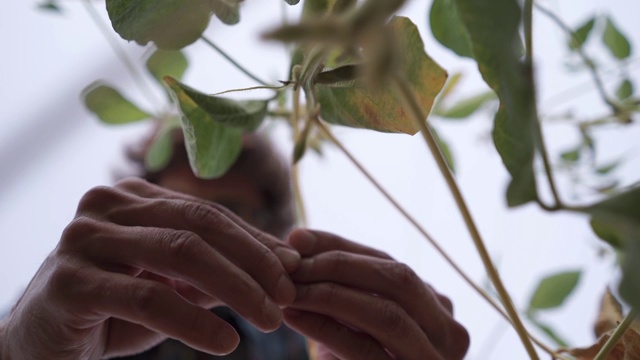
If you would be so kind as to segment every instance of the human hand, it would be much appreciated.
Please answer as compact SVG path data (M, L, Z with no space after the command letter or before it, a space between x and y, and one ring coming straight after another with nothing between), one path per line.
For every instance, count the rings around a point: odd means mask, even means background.
M284 311L284 319L288 326L319 343L319 356L321 360L344 359L408 359L451 360L462 359L469 346L468 332L452 318L452 303L422 281L409 267L392 259L387 254L325 232L297 230L289 236L289 243L304 256L299 268L291 276L297 286L297 297L291 306Z
M239 337L233 327L210 312L209 307L226 304L262 331L276 330L282 322L281 306L289 305L295 298L295 288L288 274L298 266L300 259L298 253L285 243L250 226L221 206L162 188L138 179L120 181L114 188L100 187L88 191L81 200L74 220L67 226L56 249L49 255L8 317L0 326L0 356L3 360L16 359L95 359L136 353L151 347L167 337L175 338L196 349L214 354L226 354L237 348Z

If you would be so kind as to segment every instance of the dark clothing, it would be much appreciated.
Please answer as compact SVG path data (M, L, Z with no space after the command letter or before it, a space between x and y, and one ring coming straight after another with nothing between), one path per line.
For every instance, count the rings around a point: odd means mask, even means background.
M192 349L178 341L170 339L141 354L120 358L122 360L207 360L211 359L230 360L308 360L305 338L283 325L277 331L267 334L262 333L228 308L217 308L212 311L221 318L231 324L240 335L240 343L237 349L229 355L223 356L214 356Z

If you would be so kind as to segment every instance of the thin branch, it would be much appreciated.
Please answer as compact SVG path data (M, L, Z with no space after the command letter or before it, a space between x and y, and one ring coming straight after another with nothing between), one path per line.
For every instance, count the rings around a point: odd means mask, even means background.
M297 210L298 218L302 226L306 228L308 221L307 222L306 208L303 199L301 190L299 172L299 165L295 162L292 166L292 177L294 196ZM291 114L291 120L293 128L293 132L294 144L297 140L300 132L299 122L300 118L300 88L297 86L293 92L293 110ZM296 72L294 71L293 77L297 78Z
M319 119L315 124L325 135L352 163L372 184L401 214L425 239L462 278L469 285L497 311L507 322L511 323L509 317L494 298L472 280L457 264L446 252L432 236L421 226L415 218L411 216L408 212L364 167L353 155L333 134ZM558 359L565 359L538 339L529 334L532 341L547 353Z
M262 80L240 64L223 50L210 40L203 35L202 34L201 39L232 64L234 66L243 73L250 78L263 85L264 86L271 86L268 82Z
M585 52L582 46L578 46L576 50L578 54L591 73L594 82L604 102L616 113L620 110L619 105L610 97L608 95L604 87L603 82L598 72L594 62ZM542 13L548 17L560 27L564 31L565 31L570 38L577 42L579 41L570 27L566 24L554 13L543 6L536 2L534 6Z
M529 335L521 320L507 291L502 282L482 239L464 199L456 182L439 148L437 143L425 121L426 117L413 91L401 74L394 74L392 78L398 90L401 97L406 104L411 115L419 129L440 170L450 190L459 209L488 275L492 282L512 323L526 350L532 360L539 359L537 354L530 340Z
M112 35L112 30L107 26L105 24L93 5L91 0L86 0L82 2L90 17L112 49L121 62L125 65L125 67L143 95L153 104L158 107L163 102L156 97L155 96L153 91L149 86L145 79L134 65L116 40Z
M627 329L635 319L638 313L632 309L614 331L610 338L606 342L600 350L594 359L595 360L606 360L608 355L615 346L620 339L624 334Z

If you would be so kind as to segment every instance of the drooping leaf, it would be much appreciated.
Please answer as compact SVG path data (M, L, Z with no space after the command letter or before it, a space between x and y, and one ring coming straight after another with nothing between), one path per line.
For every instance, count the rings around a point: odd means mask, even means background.
M595 18L592 17L576 29L573 33L570 39L569 44L569 48L572 50L576 50L584 44L588 38L594 26L595 22Z
M37 5L38 9L59 14L63 12L63 9L62 9L57 1L49 0L42 2Z
M369 86L362 80L358 80L347 86L317 86L322 117L327 121L336 124L369 129L386 132L401 132L414 135L418 130L414 122L402 106L402 102L392 87L380 88L375 89ZM417 28L409 19L402 17L394 17L388 26L396 33L402 55L399 66L400 71L408 81L423 107L423 112L428 113L436 96L444 84L446 77L446 72L435 63L424 51L424 46Z
M552 309L561 306L573 291L577 285L581 276L581 271L568 271L548 276L542 279L538 285L531 298L529 304L529 311L536 311L546 309Z
M584 210L591 215L591 225L596 235L620 251L622 274L622 279L619 287L619 291L624 300L636 308L640 308L640 265L639 259L640 255L640 187L635 187L619 193Z
M487 91L461 100L448 108L444 109L440 108L441 109L436 108L433 113L438 116L450 119L463 119L471 115L481 108L485 104L496 99L496 94L492 91Z
M600 166L595 169L596 173L600 174L601 175L606 175L610 173L614 170L621 164L621 160L616 160L609 163Z
M177 79L181 79L185 72L188 66L188 62L186 57L181 51L165 50L158 49L150 56L146 63L147 68L157 81L164 85L163 79L166 75Z
M603 41L606 46L610 51L612 55L621 60L629 57L631 53L631 46L627 38L620 31L613 22L611 18L607 17L606 22L605 29L603 35Z
M625 79L619 86L617 90L616 89L616 94L617 98L621 100L625 100L632 96L633 94L633 85L629 79Z
M153 172L161 170L166 167L171 159L173 151L172 131L180 126L179 119L169 119L162 124L151 144L145 156L144 162L146 170Z
M432 3L429 16L431 31L438 42L451 50L460 56L473 58L473 53L470 40L469 35L458 14L458 11L453 0L434 0Z
M195 91L178 82L177 80L168 77L164 78L170 89L175 101L179 105L182 115L181 120L185 140L185 144L193 172L198 176L205 179L217 178L225 174L236 160L240 153L242 145L241 137L243 132L241 127L229 126L219 121L218 113L224 118L227 109L232 113L228 116L232 118L237 117L237 107L227 108L223 106L213 115L202 107L192 96ZM204 101L200 97L197 101Z
M134 122L150 118L150 114L142 110L122 95L115 89L99 82L90 85L83 90L81 95L87 108L92 112L98 116L100 120L108 124L122 124Z
M470 36L474 55L483 78L495 92L500 100L500 107L494 120L493 138L495 146L512 178L507 190L506 198L508 206L518 206L537 199L536 184L533 167L535 151L536 116L531 66L521 62L521 46L519 31L521 9L515 0L455 0L459 14Z

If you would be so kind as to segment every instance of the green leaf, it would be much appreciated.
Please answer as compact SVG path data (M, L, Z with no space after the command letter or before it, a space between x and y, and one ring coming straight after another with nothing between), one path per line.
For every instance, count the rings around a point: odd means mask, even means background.
M59 5L57 1L54 1L51 0L40 3L37 5L38 9L55 13L59 14L63 12L63 10Z
M471 115L487 103L496 99L496 94L492 91L487 91L468 98L462 99L447 109L440 109L434 110L434 114L445 118L454 119L462 119Z
M562 305L568 297L573 291L577 285L581 275L581 271L569 271L556 274L543 278L538 285L531 298L529 304L529 311L531 312L539 310L556 308Z
M578 146L577 148L563 152L561 154L561 159L565 161L570 163L574 163L578 161L580 159L582 147Z
M188 61L184 54L180 51L166 50L158 49L150 56L146 63L147 68L157 81L164 85L163 79L166 75L177 79L181 79L185 72L188 66Z
M616 95L618 99L622 100L626 100L627 99L633 95L633 85L629 79L626 79L621 83L616 91Z
M208 104L208 109L202 108L198 102L206 102L206 96L180 83L175 79L167 77L164 81L168 84L175 101L179 106L182 114L181 118L186 147L192 169L197 176L206 179L217 178L225 174L237 159L240 153L242 145L241 138L243 131L241 126L229 126L219 120L227 116L226 120L242 118L238 114L239 106L226 107L230 102L223 102L219 108L215 107L215 100ZM213 115L210 113L215 110Z
M83 90L81 95L87 108L92 112L98 116L100 120L108 124L124 124L143 120L152 116L139 108L119 93L116 89L98 82L90 85Z
M569 42L569 48L572 50L576 50L584 44L588 38L594 26L595 22L595 18L592 18L588 20L574 31L573 32Z
M500 100L500 107L495 117L493 133L494 144L512 178L507 190L507 204L514 207L537 199L536 184L533 166L535 152L536 114L531 66L521 62L521 43L519 35L520 17L521 10L516 0L455 0L459 14L469 33L472 43L473 52L484 80L495 92Z
M145 166L146 170L153 172L161 170L167 166L171 159L173 152L173 148L174 144L172 140L172 131L180 126L179 119L171 119L164 122L161 126L151 144L145 156Z
M237 24L240 20L239 9L239 5L244 0L210 0L210 5L212 10L218 18L224 23L228 25L232 25Z
M603 34L603 41L604 43L610 51L616 58L621 60L629 57L631 53L631 45L627 39L614 24L611 18L607 17L606 21L605 30Z
M187 1L179 0L106 0L106 7L114 30L123 38L127 40L134 40L141 45L145 45L152 40L161 49L179 49L196 41L208 26L212 10L210 5L217 4L221 0L191 0Z
M453 51L460 56L473 58L473 54L470 37L458 14L458 11L453 0L434 0L431 7L429 16L431 31L438 42Z
M602 239L619 250L622 273L622 279L619 287L619 291L624 300L636 308L640 308L640 263L637 259L640 259L640 187L635 187L615 195L586 209L587 213L591 214L591 225L595 233Z
M346 126L364 128L386 132L400 132L410 134L414 134L419 130L402 105L403 103L392 87L374 89L363 80L358 80L345 86L317 86L322 118L329 122ZM402 56L400 60L399 70L409 82L413 90L423 107L423 112L428 113L438 93L444 85L446 78L446 72L425 53L423 43L417 28L409 19L402 17L394 17L389 24L400 41L398 48L401 52Z
M606 175L613 171L614 170L620 165L622 161L618 160L617 160L598 167L595 169L596 173L600 174L601 175Z
M300 0L285 0L286 3L290 5L294 5L298 4Z

